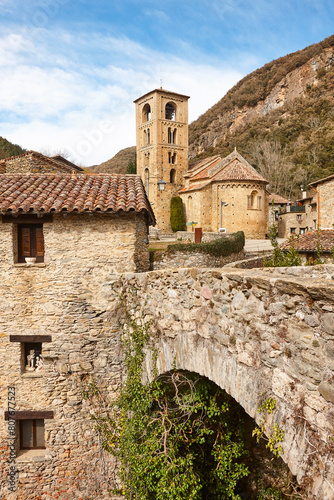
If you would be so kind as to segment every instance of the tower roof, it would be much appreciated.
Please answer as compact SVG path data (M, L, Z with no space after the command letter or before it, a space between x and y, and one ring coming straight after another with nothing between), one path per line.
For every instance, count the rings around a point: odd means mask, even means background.
M182 94L171 91L166 90L161 88L157 89L155 89L141 96L132 102L136 103L140 100L150 95L151 94L157 93L162 94L167 94L171 96L179 97L187 99L191 98L190 97Z

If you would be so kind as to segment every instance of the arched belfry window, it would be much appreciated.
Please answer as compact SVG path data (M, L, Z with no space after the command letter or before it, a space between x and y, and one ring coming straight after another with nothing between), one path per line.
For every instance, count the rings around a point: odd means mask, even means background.
M176 171L173 167L173 169L171 169L170 174L170 183L175 183L176 181Z
M142 113L142 117L143 123L144 123L151 120L151 108L149 104L147 103L146 103L143 108Z
M147 145L150 145L151 141L150 133L150 129L148 129L147 132Z
M175 104L169 102L169 103L166 104L165 109L165 119L174 121L176 118L176 108Z

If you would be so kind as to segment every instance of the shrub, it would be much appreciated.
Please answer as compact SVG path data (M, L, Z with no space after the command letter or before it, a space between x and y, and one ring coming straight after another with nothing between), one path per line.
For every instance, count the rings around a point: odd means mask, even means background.
M240 231L228 236L230 237L225 236L208 243L200 243L176 244L168 245L167 252L173 253L178 251L187 252L197 252L204 253L212 255L216 257L224 257L239 252L244 248L245 240L244 231Z
M182 231L184 228L185 223L184 216L182 199L179 197L174 197L171 199L170 208L170 220L171 228L173 232Z

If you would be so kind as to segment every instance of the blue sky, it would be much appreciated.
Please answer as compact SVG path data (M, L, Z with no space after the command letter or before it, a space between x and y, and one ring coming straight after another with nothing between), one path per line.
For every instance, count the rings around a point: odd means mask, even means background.
M189 116L192 121L214 104L242 77L272 60L322 40L334 32L334 1L327 0L167 0L163 2L130 0L0 0L0 61L2 78L0 84L0 135L28 149L42 150L47 153L65 151L79 164L87 166L107 160L122 148L135 144L135 121L133 100L163 83L163 88L190 95Z

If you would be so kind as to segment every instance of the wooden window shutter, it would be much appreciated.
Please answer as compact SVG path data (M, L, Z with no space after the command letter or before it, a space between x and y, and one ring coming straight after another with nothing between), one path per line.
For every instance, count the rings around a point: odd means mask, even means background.
M41 227L36 227L36 257L43 257L44 255L44 245L43 228Z
M31 238L31 233L30 228L26 227L22 227L21 230L21 242L20 240L21 246L21 252L20 252L23 257L28 257L30 256Z

